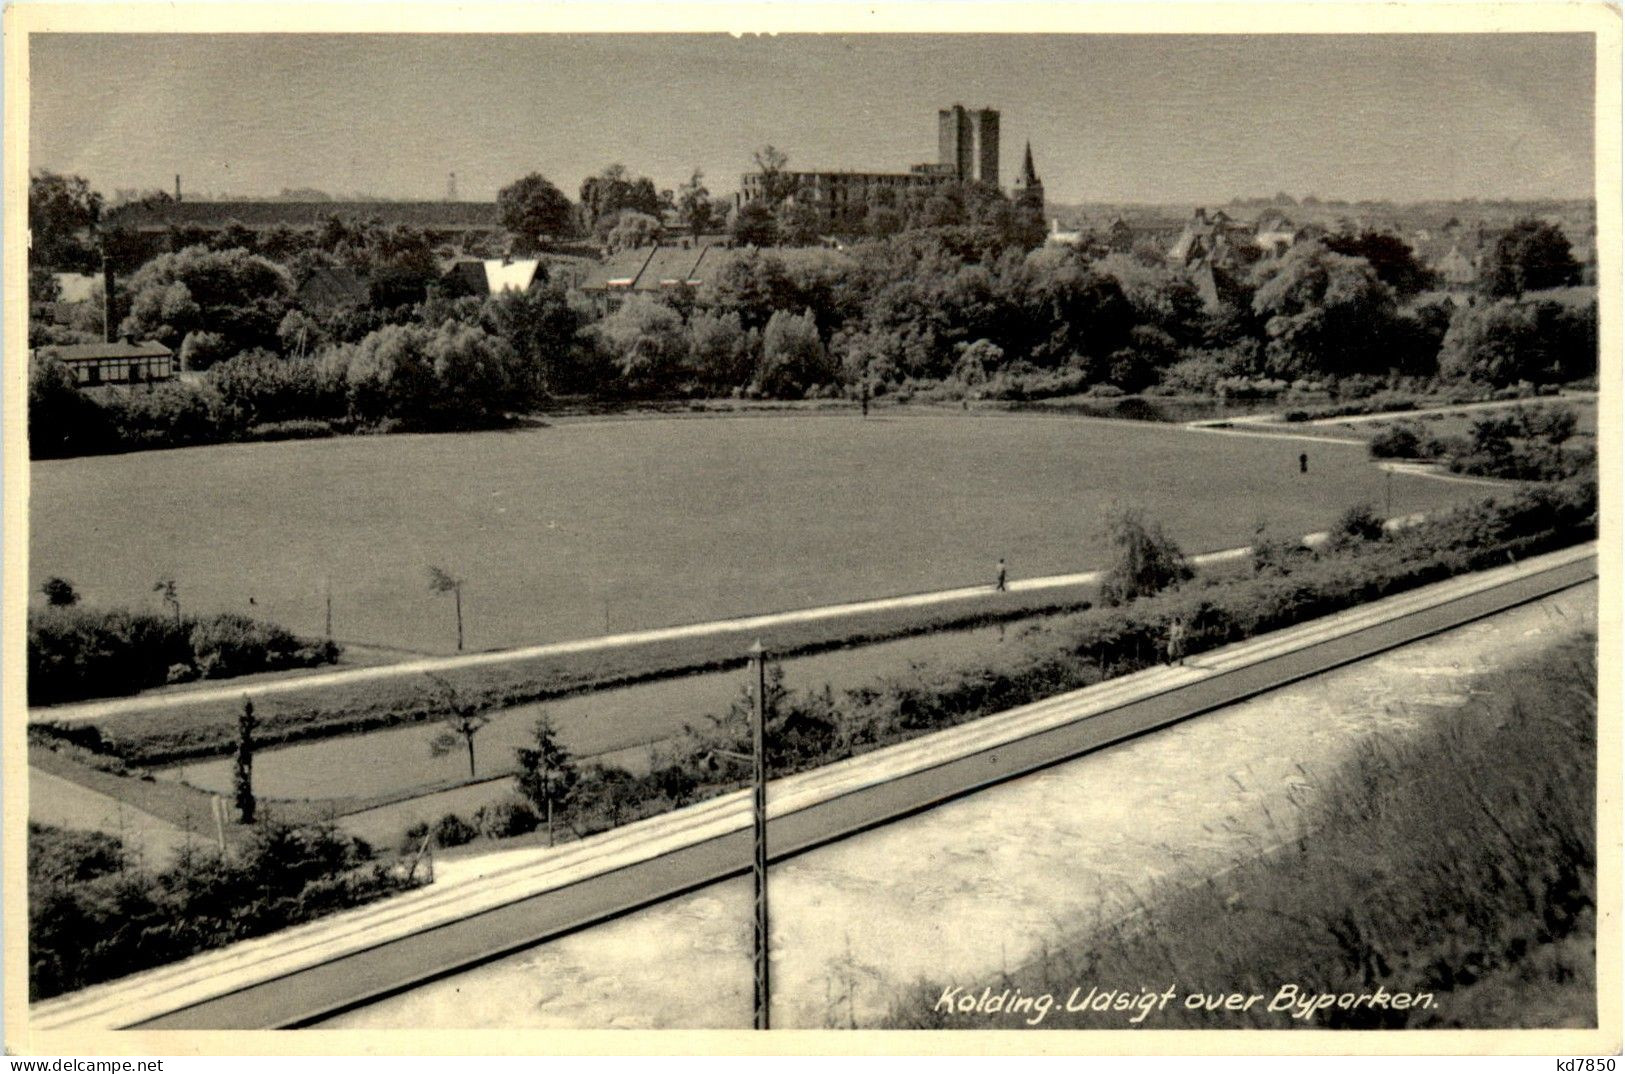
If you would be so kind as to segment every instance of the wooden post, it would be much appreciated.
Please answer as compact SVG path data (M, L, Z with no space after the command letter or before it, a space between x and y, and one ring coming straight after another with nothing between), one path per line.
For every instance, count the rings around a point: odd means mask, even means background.
M462 651L464 647L464 632L461 602L461 583L454 587L454 594L457 624L457 650Z
M754 932L755 982L755 1029L762 1030L770 1029L769 924L767 887L767 834L766 789L767 775L764 745L765 711L765 652L759 640L749 650L755 671L754 716L752 728L754 847L753 875L755 908Z

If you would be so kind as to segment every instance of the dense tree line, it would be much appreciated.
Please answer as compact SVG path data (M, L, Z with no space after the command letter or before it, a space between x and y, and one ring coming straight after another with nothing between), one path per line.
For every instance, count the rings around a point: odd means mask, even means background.
M494 297L460 296L438 271L450 251L415 229L331 218L314 230L229 228L146 261L121 280L120 329L169 344L202 379L88 401L50 360L35 361L30 380L33 451L48 454L377 428L443 429L487 426L558 397L635 398L733 395L792 398L931 392L1015 399L1083 391L1196 393L1278 391L1293 383L1325 388L1356 380L1467 381L1489 386L1570 381L1596 372L1596 305L1568 306L1527 293L1574 280L1573 258L1559 230L1531 220L1510 229L1486 260L1484 296L1428 297L1426 272L1393 236L1348 231L1298 243L1282 255L1190 273L1151 251L1089 240L1076 247L1041 245L1041 223L997 190L972 184L884 192L829 222L798 201L782 154L767 149L757 161L769 196L730 214L738 248L706 285L628 298L605 315L556 279ZM697 173L676 193L615 165L585 181L577 206L538 174L511 184L498 199L515 243L528 247L591 231L612 248L655 242L669 213L699 233L722 214ZM68 257L100 216L99 199L63 176L36 176L30 206ZM301 310L294 295L317 271L349 269L367 284L357 301ZM840 250L778 252L775 241L815 242L828 229L858 236ZM88 338L88 322L63 329L30 326L34 345Z

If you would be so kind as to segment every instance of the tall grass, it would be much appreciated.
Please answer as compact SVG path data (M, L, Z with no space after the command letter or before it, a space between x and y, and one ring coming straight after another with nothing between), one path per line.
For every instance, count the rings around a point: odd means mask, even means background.
M1258 993L1266 999L1247 1011L1193 1011L1176 1002L1136 1023L1120 1012L1050 1010L1041 1028L1375 1028L1594 1025L1596 710L1595 636L1589 633L1487 681L1475 698L1408 740L1372 739L1333 777L1282 844L1216 878L1172 880L1153 888L1133 917L1087 927L1076 923L1039 960L965 990L1020 988L1026 996L1052 994L1062 1005L1074 989L1176 985L1180 994ZM1411 1010L1327 1009L1308 1019L1266 1009L1283 983L1309 993L1431 992L1433 1006ZM1030 1016L959 1014L939 1010L942 984L922 982L898 1000L886 1022L890 1027L1022 1028Z

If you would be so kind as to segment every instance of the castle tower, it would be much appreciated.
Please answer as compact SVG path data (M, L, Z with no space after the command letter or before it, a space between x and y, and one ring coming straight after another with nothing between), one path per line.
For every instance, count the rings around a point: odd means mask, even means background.
M1041 217L1044 209L1044 189L1041 181L1036 174L1029 140L1026 145L1023 164L1021 172L1013 183L1013 200L1018 207L1033 208Z
M957 103L950 108L939 111L939 164L963 182L976 181L999 186L1000 114L995 109L968 110Z

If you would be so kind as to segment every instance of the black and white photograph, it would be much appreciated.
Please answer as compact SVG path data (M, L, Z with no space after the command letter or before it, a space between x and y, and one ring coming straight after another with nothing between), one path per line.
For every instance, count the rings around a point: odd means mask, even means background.
M1171 33L1155 7L894 7L657 16L647 9L22 5L6 9L5 598L5 1047L10 1054L465 1051L470 1030L614 1051L640 1031L719 1030L730 1048L774 1049L772 1030L815 1052L904 1038L930 1050L1113 1052L1203 1047L1607 1054L1619 1052L1620 12L1600 4L1341 9L1213 4Z

